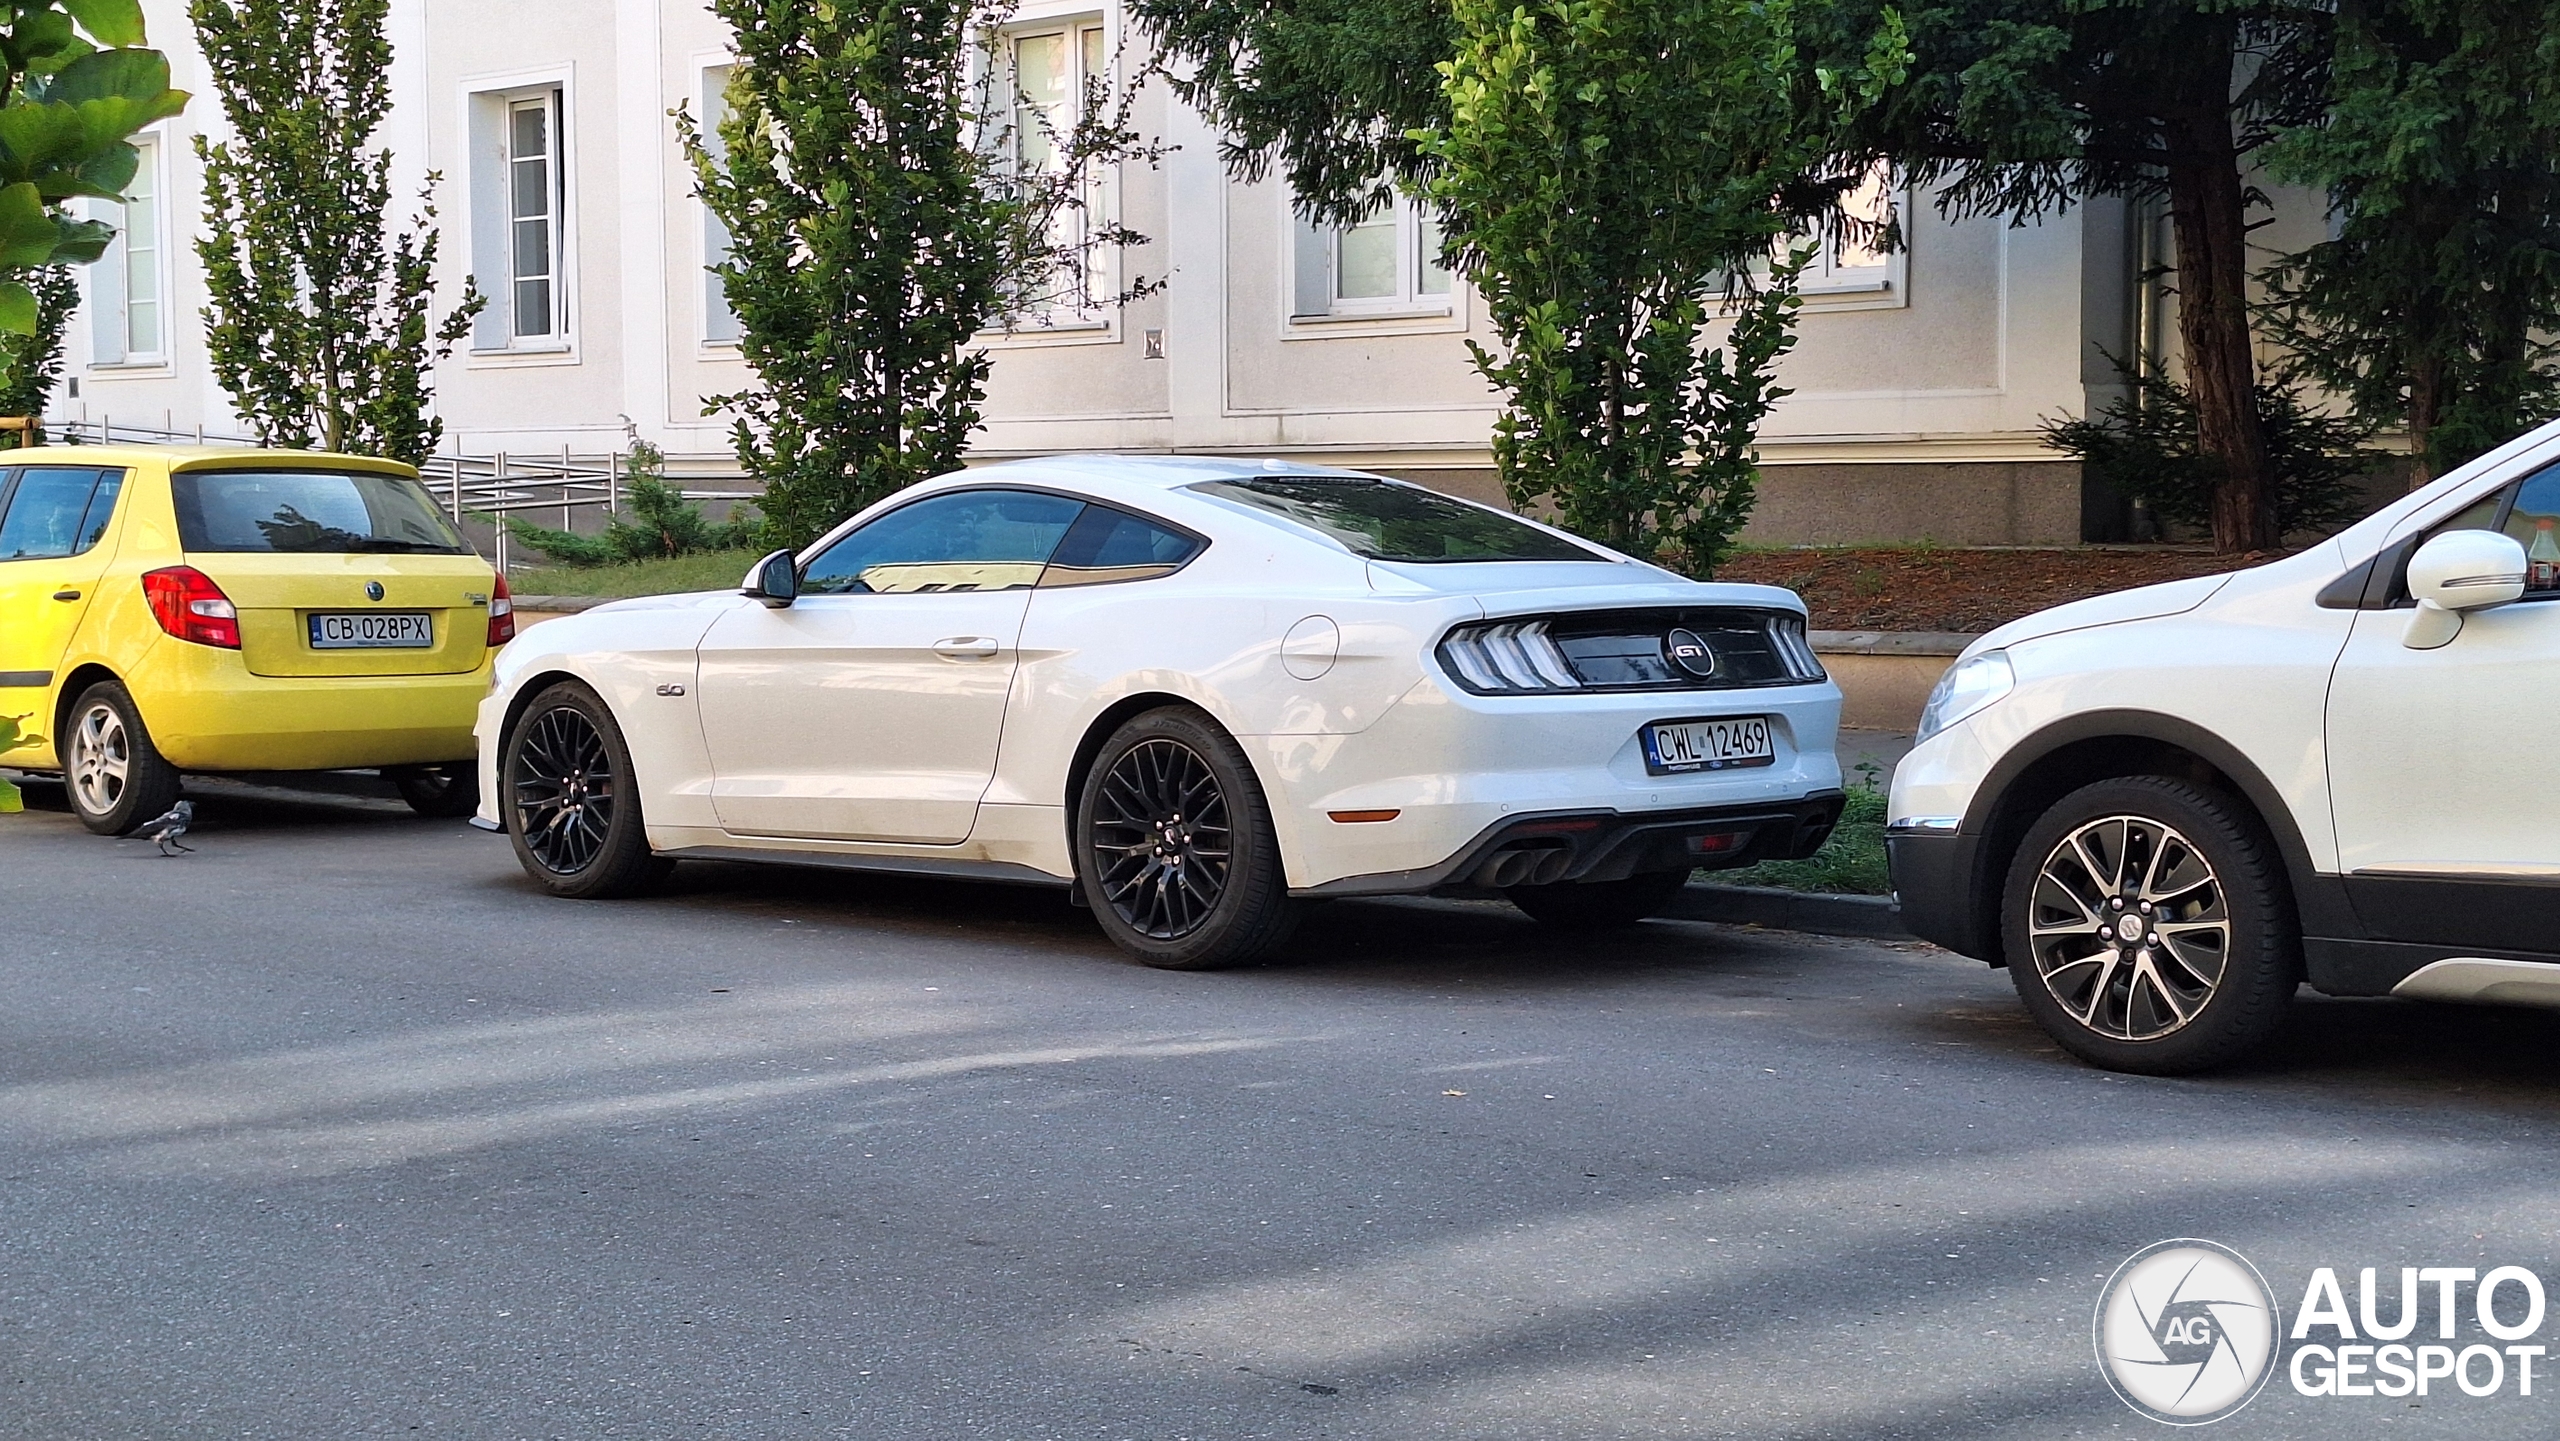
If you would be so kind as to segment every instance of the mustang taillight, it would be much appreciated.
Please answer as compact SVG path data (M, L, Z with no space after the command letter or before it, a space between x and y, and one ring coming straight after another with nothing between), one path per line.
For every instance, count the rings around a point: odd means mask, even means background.
M493 649L512 641L516 633L516 623L513 615L510 591L504 577L501 573L496 577L489 605L485 645Z
M1802 618L1793 613L1702 607L1568 613L1494 620L1455 626L1437 647L1443 668L1468 692L1490 695L1725 689L1820 682L1826 675L1806 639Z
M171 636L193 643L236 650L242 647L236 607L210 577L189 566L176 566L145 572L140 578L149 608L162 629Z

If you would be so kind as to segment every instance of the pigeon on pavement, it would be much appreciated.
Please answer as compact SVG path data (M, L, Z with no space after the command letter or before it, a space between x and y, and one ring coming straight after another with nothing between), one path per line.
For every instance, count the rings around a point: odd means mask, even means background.
M192 853L194 848L184 846L180 840L190 829L194 813L193 802L180 799L165 813L145 823L135 832L134 837L152 839L164 857L180 852Z

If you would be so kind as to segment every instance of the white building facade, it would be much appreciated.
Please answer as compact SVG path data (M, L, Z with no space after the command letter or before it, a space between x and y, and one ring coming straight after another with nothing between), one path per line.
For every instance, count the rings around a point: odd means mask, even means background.
M468 341L436 374L447 447L473 456L604 457L636 431L696 485L736 476L725 418L704 415L704 398L751 385L715 282L703 271L722 234L692 191L670 110L716 108L728 55L724 29L700 4L671 0L394 0L395 113L385 132L407 191L433 171L443 244L440 299L449 306L469 276L492 301ZM985 339L995 361L978 456L991 459L1074 450L1280 454L1376 469L1483 499L1498 498L1488 443L1498 406L1465 349L1491 334L1467 285L1436 267L1427 220L1408 204L1350 232L1319 231L1295 219L1281 186L1231 182L1206 122L1153 87L1138 98L1138 127L1173 146L1161 163L1105 178L1109 207L1150 242L1115 259L1122 274L1164 278L1164 288L1121 309ZM2108 537L2115 499L2084 494L2078 467L2040 444L2040 423L2103 403L2116 381L2099 348L2124 354L2158 332L2162 302L2140 279L2143 225L2109 201L2030 225L1942 219L1923 197L1901 206L1910 241L1901 255L1826 254L1808 286L1798 348L1780 372L1793 391L1763 433L1764 484L1753 538L1802 542L1929 539L1948 544L2053 544ZM238 433L203 353L198 130L218 133L222 116L178 0L148 0L152 36L195 101L144 137L145 159L114 250L87 274L55 416L150 431ZM1026 0L1011 30L1027 66L1061 85L1124 61L1121 10L1110 0Z

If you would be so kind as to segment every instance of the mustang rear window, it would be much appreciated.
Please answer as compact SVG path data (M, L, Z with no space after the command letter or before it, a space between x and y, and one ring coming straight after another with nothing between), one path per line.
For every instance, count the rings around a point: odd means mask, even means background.
M396 476L361 472L244 470L240 471L180 471L172 476L172 495L183 549L190 552L375 553L466 554L470 550L438 505L416 481Z
M1374 560L1423 563L1506 561L1595 561L1603 556L1513 518L1413 486L1364 477L1270 476L1199 483L1190 488L1273 512L1339 542L1355 554Z

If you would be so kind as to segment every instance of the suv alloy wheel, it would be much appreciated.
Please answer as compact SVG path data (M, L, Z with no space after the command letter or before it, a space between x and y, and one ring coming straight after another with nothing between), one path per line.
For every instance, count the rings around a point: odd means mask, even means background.
M2223 1065L2263 1042L2276 1028L2301 976L2298 933L2276 848L2247 808L2208 788L2166 777L2130 777L2088 785L2056 802L2029 830L2010 869L2002 909L2004 950L2013 982L2032 1016L2067 1051L2110 1070L2179 1075Z

